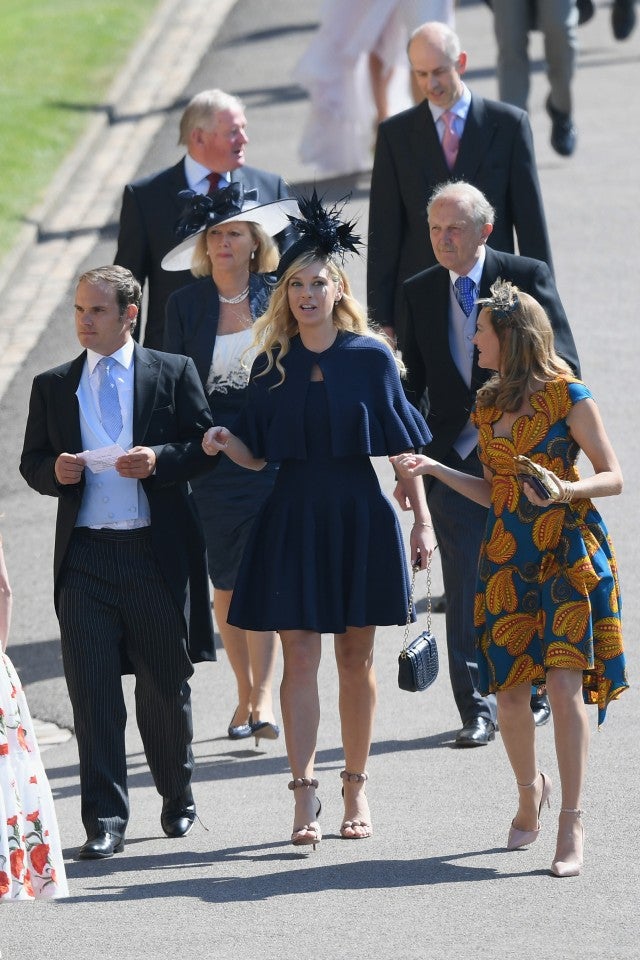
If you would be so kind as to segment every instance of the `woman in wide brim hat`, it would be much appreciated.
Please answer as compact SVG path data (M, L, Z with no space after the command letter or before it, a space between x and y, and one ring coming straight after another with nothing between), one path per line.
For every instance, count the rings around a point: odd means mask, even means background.
M176 236L180 241L162 260L162 268L168 271L181 271L191 269L196 248L202 244L204 233L214 226L231 221L255 225L265 236L274 237L290 226L290 217L300 216L296 199L283 199L263 204L259 203L257 190L245 189L241 183L233 183L211 195L200 195L185 190L181 195L185 200L185 208L181 218L176 225ZM276 251L275 264L279 255Z
M189 195L183 216L177 227L178 236L186 237L164 258L163 268L174 270L191 269L197 281L175 292L167 302L164 349L193 358L217 421L230 425L243 405L251 362L252 323L267 307L274 278L269 272L278 264L278 251L272 236L289 226L289 216L299 212L295 199L259 205L256 193L235 183L211 196ZM278 647L274 631L247 632L226 623L235 579L248 533L258 509L272 488L276 473L276 463L260 473L249 473L227 460L218 470L191 482L207 540L209 571L214 589L214 608L218 630L236 679L238 700L227 731L230 739L276 739L280 733L273 713L272 686Z

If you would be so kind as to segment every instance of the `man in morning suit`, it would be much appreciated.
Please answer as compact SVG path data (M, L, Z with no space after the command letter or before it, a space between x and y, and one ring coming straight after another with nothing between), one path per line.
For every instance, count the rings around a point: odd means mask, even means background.
M179 143L186 147L187 154L174 166L126 186L123 193L117 249L114 262L129 269L143 287L148 281L148 303L143 345L162 350L166 300L172 292L193 281L190 271L167 272L161 268L161 260L177 243L174 229L184 207L184 200L179 197L181 191L190 190L204 195L234 182L240 182L247 188L257 188L259 202L264 203L291 196L288 186L280 176L245 165L245 147L249 141L244 107L239 99L215 88L195 95L185 109L180 122Z
M108 266L83 273L77 284L75 299L76 332L84 351L73 360L37 376L33 384L20 469L28 484L40 493L58 498L54 561L54 599L60 626L64 670L73 710L80 765L81 815L88 838L78 853L79 859L101 859L122 851L129 814L125 745L126 712L120 674L134 672L137 723L157 790L163 798L161 824L168 837L185 836L196 818L190 783L193 767L190 687L193 663L215 658L204 539L188 483L189 478L208 469L211 461L201 450L202 433L212 424L209 405L192 360L139 347L132 338L141 296L140 286L128 269Z
M489 242L497 249L514 252L514 231L520 254L543 260L551 267L551 254L528 117L523 110L472 94L461 80L468 62L457 35L444 24L433 22L418 27L409 40L408 51L413 77L426 99L413 108L389 118L379 126L371 183L367 277L368 306L371 317L391 334L393 327L402 345L401 316L402 281L437 262L428 240L426 204L436 186L450 179L463 179L479 187L496 210L496 225Z
M498 251L486 246L493 229L495 212L485 196L471 184L456 181L437 188L427 209L431 241L438 264L407 280L402 287L405 312L403 358L407 368L406 390L411 401L421 408L434 438L424 451L445 464L478 477L483 471L476 452L477 432L469 419L477 388L491 375L477 366L477 352L473 344L477 316L476 299L490 295L490 286L498 277L514 282L520 289L535 297L546 310L554 330L556 350L579 375L579 363L574 340L548 265L542 261ZM487 744L495 735L495 696L483 697L478 690L473 612L478 558L485 527L487 510L432 478L425 478L428 503L441 555L446 602L446 627L450 677L453 694L463 725L455 740L458 747L472 747ZM538 725L549 720L548 699L532 696L533 717ZM395 496L403 504L401 484Z

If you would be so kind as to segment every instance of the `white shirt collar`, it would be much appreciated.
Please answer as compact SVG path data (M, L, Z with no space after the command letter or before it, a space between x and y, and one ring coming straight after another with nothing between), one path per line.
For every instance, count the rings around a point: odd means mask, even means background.
M471 94L469 89L463 84L463 91L461 97L448 109L463 121L466 121L467 115L469 111L471 100ZM437 122L447 110L434 105L429 102L428 104L435 123Z
M187 153L184 159L184 166L185 178L190 189L200 193L211 170L197 161ZM227 171L217 171L230 182L230 173Z
M132 338L128 338L124 345L112 354L110 356L126 369L129 369L133 361L134 346L134 342ZM99 361L103 358L103 355L87 348L87 362L89 374L91 375Z
M486 251L484 243L479 247L479 253L478 258L472 268L465 276L467 276L479 287L485 260ZM451 270L449 272L451 280L451 284L454 285L457 278L461 275Z

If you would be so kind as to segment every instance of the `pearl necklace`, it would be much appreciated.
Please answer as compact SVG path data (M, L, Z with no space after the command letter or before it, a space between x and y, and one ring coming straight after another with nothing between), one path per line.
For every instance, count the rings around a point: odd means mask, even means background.
M249 285L247 284L246 288L239 294L237 296L228 298L219 293L219 301L226 304L237 304L241 302L248 296L249 290Z

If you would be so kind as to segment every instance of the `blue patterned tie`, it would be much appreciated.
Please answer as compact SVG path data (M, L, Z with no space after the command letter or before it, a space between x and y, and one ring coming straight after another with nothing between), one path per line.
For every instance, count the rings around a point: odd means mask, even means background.
M466 276L461 276L456 279L455 283L456 297L466 316L470 315L473 309L475 301L475 284L473 280Z
M118 363L111 357L102 357L98 363L100 370L100 381L98 395L102 424L110 438L115 441L121 432L123 424L117 386L110 370Z

